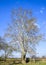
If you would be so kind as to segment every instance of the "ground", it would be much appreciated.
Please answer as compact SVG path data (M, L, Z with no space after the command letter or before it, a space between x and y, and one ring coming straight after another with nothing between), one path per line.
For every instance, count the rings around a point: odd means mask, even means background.
M36 62L31 62L27 63L23 62L24 63L18 63L18 64L14 62L10 61L11 62L5 61L0 61L0 65L46 65L46 62L39 61L35 63Z

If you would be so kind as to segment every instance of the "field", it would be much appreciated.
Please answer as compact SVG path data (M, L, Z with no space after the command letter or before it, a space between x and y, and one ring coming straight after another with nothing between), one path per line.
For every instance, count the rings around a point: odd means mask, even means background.
M4 62L0 62L0 65L46 65L46 63L44 62L40 62L34 63L28 62L30 63L25 63L21 64L21 63L18 64L10 62L11 63Z
M18 63L18 61L15 62L15 61L13 62L13 60L0 61L0 65L46 65L46 62L43 62L43 61L32 62L31 60L29 63L26 63L24 61L22 63L21 62ZM17 63L16 63L17 62Z

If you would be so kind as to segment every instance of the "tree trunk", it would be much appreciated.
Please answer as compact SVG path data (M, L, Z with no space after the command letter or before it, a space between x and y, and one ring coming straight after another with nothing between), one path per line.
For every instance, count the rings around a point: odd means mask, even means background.
M26 58L26 54L23 54L22 57L22 63L25 63Z

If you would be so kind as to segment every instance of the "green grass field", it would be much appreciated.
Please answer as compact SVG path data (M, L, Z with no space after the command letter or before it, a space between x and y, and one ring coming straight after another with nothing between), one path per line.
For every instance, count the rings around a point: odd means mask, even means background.
M11 61L10 62L6 61L7 62L3 61L0 61L0 65L46 65L46 62L41 62L41 61L34 63L36 62L31 62L27 63L23 62L24 63L19 63L17 64Z

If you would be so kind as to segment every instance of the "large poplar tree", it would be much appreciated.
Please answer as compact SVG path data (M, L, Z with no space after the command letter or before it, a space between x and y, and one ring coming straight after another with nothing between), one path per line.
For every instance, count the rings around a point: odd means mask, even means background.
M16 9L12 10L11 17L11 23L9 24L7 29L6 30L6 34L5 32L4 37L8 42L10 46L11 44L13 50L14 48L14 51L20 51L22 53L22 57L24 57L26 54L28 52L33 55L33 54L37 53L35 52L36 48L37 47L35 47L37 43L38 45L38 43L42 38L42 34L38 31L40 31L40 29L35 18L35 17L32 16L32 14L31 10L30 10L19 8L20 9Z

